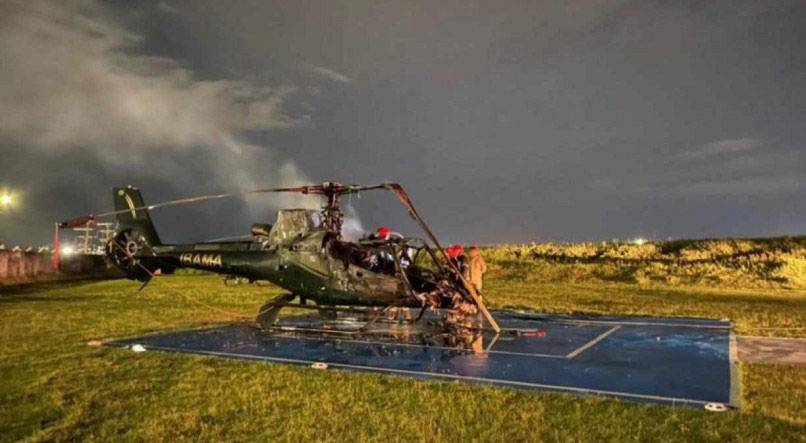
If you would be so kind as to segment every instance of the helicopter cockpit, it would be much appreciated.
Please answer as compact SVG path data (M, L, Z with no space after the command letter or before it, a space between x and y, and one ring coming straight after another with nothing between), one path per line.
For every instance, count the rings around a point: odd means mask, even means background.
M251 233L258 241L265 243L266 246L289 246L293 243L305 237L312 232L324 232L320 211L308 209L287 209L278 211L276 221L273 225L260 223L252 224Z

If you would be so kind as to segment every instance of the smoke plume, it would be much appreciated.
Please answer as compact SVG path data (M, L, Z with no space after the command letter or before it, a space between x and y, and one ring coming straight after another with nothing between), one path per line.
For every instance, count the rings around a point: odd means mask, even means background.
M5 2L0 8L0 89L0 150L5 167L28 163L35 159L54 177L70 178L70 184L90 193L91 184L110 186L92 176L128 177L165 183L185 196L195 184L211 190L297 184L309 181L293 162L280 160L268 147L250 143L244 133L286 129L299 125L298 121L283 111L284 102L296 91L293 86L271 86L236 80L201 80L176 61L137 53L143 38L128 30L99 3L89 0L75 2L27 1ZM65 164L59 159L74 158L80 152L87 162ZM29 193L44 192L34 183L26 183Z

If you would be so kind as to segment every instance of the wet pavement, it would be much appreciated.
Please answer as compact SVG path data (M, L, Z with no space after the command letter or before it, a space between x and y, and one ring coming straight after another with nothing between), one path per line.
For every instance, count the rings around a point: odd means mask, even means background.
M429 319L416 326L382 322L371 334L355 335L341 333L351 328L343 321L341 332L320 334L262 331L250 324L236 324L198 330L179 331L107 342L109 346L127 347L138 343L147 349L321 367L379 373L425 379L452 380L523 389L551 390L587 395L601 395L630 400L702 407L711 402L737 407L735 371L729 322L697 319L633 317L551 316L509 311L499 311L493 313L504 331L496 335L489 332L454 343L453 338L428 329ZM310 320L307 316L289 324L299 326Z

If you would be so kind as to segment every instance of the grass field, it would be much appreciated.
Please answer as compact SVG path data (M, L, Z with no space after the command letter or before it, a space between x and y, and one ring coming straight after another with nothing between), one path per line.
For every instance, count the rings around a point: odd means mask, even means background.
M617 241L590 243L537 243L522 245L496 245L484 249L488 260L510 270L519 270L526 278L542 281L556 281L561 283L594 281L623 283L641 286L700 286L726 288L789 289L806 290L806 236L755 239L729 239L673 240L638 244Z
M177 276L160 278L139 294L136 283L125 281L76 283L60 286L0 290L0 441L221 440L453 441L466 440L515 441L804 441L806 434L806 367L743 365L740 370L742 410L720 413L552 393L530 392L333 371L152 352L137 354L123 350L87 346L87 341L231 321L235 312L249 318L264 300L278 293L277 288L252 286L226 287L214 276ZM804 335L806 322L806 291L787 289L722 290L691 287L680 289L599 282L547 283L529 278L527 270L493 267L485 292L492 307L514 307L546 312L573 312L733 318L740 332L758 335ZM215 308L195 304L190 298Z

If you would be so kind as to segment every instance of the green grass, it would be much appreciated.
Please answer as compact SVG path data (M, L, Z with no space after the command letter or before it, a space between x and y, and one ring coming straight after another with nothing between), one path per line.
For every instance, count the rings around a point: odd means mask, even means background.
M797 290L777 288L765 289L722 289L710 287L682 286L677 287L667 286L644 287L616 282L607 282L592 280L573 281L572 277L567 276L561 281L542 282L536 279L533 266L510 268L492 267L485 285L485 293L490 294L491 307L500 308L525 309L551 313L582 313L693 317L722 319L727 318L734 322L737 334L748 335L798 337L806 335L806 290Z
M484 248L485 257L492 263L508 268L529 268L531 276L545 281L554 280L563 282L612 281L647 286L659 285L773 289L806 289L806 236L757 239L718 239L680 240L653 242L640 245L622 242L572 243L538 243L515 245L497 245Z
M251 316L263 301L279 293L275 287L225 287L217 277L205 276L161 277L140 294L134 282L113 281L1 290L0 301L0 441L221 440L453 441L466 440L517 441L802 441L806 431L806 368L763 365L741 366L742 410L720 413L552 393L530 392L337 371L320 371L308 368L152 352L137 354L124 350L86 346L88 341L230 321L230 315L193 303L188 297L225 311ZM801 327L805 325L806 293L794 291L722 291L711 289L640 288L621 284L592 283L572 286L519 279L511 273L497 269L487 281L488 300L493 307L517 307L549 312L578 312L697 316L735 319L741 331L781 335L804 335L789 329L753 329L761 327Z

